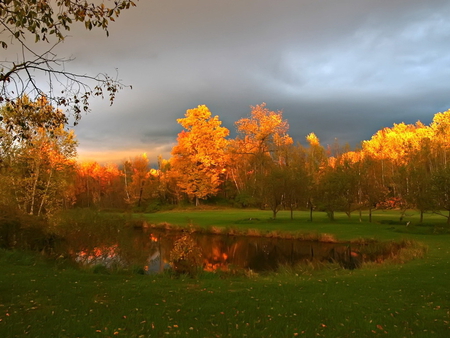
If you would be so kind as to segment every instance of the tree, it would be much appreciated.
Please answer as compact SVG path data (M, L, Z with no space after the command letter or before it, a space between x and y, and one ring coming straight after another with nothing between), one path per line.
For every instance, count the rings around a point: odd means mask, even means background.
M45 212L49 213L54 210L72 203L73 198L71 186L73 181L77 141L73 133L65 130L63 124L57 127L47 128L32 123L28 124L26 130L29 136L26 140L19 137L15 134L14 129L7 131L8 125L0 122L1 149L0 166L0 174L3 182L8 182L7 186L2 186L2 194L15 201L16 206L24 212L34 215L39 215ZM8 119L26 112L34 114L42 114L57 115L59 114L43 97L36 102L31 102L26 98L16 100L15 105L8 104L1 109L2 114ZM13 112L15 107L18 112Z
M5 101L13 104L19 98L25 95L32 97L35 101L44 97L53 105L65 107L73 112L76 122L81 116L81 112L89 110L89 100L91 96L102 96L107 94L112 105L118 90L124 87L122 83L106 74L90 75L72 73L67 70L67 62L72 60L58 57L55 51L55 46L66 38L66 33L78 22L83 23L86 29L91 30L95 28L104 30L108 36L109 23L115 20L123 11L136 4L131 0L109 1L63 0L1 0L0 5L0 48L7 50L13 45L21 49L14 54L20 55L20 59L13 61L6 59L0 60L0 103ZM61 114L62 120L48 120L56 126L67 121L67 115ZM48 44L44 52L38 50L37 45ZM38 78L45 76L47 87ZM4 117L0 114L0 121ZM108 2L110 6L104 4Z
M127 202L134 205L139 208L143 207L143 202L149 198L152 194L151 184L153 179L149 166L149 161L147 156L145 153L140 156L136 156L134 159L126 161L124 165L124 176Z
M300 206L306 206L309 195L308 195L311 188L311 184L310 177L307 172L306 159L306 150L299 144L295 146L287 146L286 164L283 168L285 177L284 202L284 206L290 210L291 221L293 218L293 211Z
M360 205L369 208L369 222L372 222L372 210L379 204L385 201L389 190L383 185L381 171L382 173L382 160L371 157L363 152L364 155L360 163L361 176L359 180L360 194Z
M274 161L282 161L282 158L277 157L277 150L282 146L292 144L293 140L288 134L289 125L287 120L283 120L282 111L275 112L268 109L264 102L260 105L252 106L250 117L241 119L236 122L237 131L238 133L237 142L241 144L241 151L246 154L250 154L255 157L270 155Z
M434 208L434 212L439 215L447 218L447 225L450 225L450 167L441 167L432 174L431 181L431 186L432 196ZM441 212L441 210L447 210L447 215Z
M321 173L317 190L317 204L324 210L331 221L334 221L334 215L335 211L345 211L349 217L357 196L356 191L357 187L356 180L352 166L349 161L338 161L334 158L330 158L328 165Z
M433 133L434 148L433 154L437 160L437 166L442 166L446 168L447 164L450 159L450 153L449 155L450 145L450 109L445 112L441 113L436 113L430 126Z
M76 205L82 207L113 208L123 207L125 199L125 191L122 180L122 174L119 170L116 165L112 164L101 165L96 162L82 162L77 165L77 173L75 189L76 193Z
M289 125L287 120L283 119L281 111L275 112L268 109L265 103L260 104L251 108L250 117L240 119L236 123L238 136L232 141L231 149L233 160L230 168L233 179L237 189L241 195L245 195L247 199L257 201L262 203L263 195L263 186L273 162L281 165L285 164L285 160L284 152L280 150L294 142L288 134Z
M318 195L319 182L321 174L326 165L327 161L325 150L321 144L319 138L313 133L311 133L306 136L306 139L309 144L309 148L307 152L306 165L306 171L309 179L310 185L309 194L307 203L310 213L310 221L314 220L313 219L313 212L315 205L315 200Z
M262 190L263 192L262 201L269 206L272 211L273 219L276 219L276 216L282 204L285 193L288 180L287 172L282 168L278 166L273 166L269 171L262 182L263 189Z
M194 109L187 110L185 117L176 121L185 128L182 132L178 134L178 144L173 148L172 153L173 156L171 164L173 170L177 176L178 180L178 186L187 194L190 199L194 199L197 206L200 200L217 194L219 186L223 181L227 163L226 150L228 142L226 138L229 134L229 130L221 125L222 123L217 116L212 117L210 111L204 104Z

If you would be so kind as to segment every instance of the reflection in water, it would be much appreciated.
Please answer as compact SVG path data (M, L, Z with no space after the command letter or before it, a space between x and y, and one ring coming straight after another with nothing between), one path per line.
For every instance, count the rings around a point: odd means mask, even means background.
M86 265L91 265L102 264L110 267L114 264L120 263L120 255L117 254L118 250L118 245L113 245L111 246L94 247L90 250L88 249L78 252L75 258L76 262Z
M301 262L315 260L332 262L336 261L347 268L356 268L360 262L360 256L356 251L352 251L346 244L311 242L297 240L273 238L218 235L194 233L190 235L202 253L203 269L207 271L241 269L249 269L257 272L277 270L280 265L287 265L292 266ZM130 229L127 234L122 233L116 239L116 244L99 245L98 240L90 245L84 241L82 246L71 244L69 238L70 252L74 252L75 260L83 264L103 264L109 267L113 266L120 267L139 266L149 273L160 272L170 267L170 255L176 240L186 234L174 231L166 231L151 229Z

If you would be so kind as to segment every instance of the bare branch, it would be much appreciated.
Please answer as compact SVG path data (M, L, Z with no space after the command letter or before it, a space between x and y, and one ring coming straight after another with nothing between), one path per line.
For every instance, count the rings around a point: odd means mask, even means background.
M93 1L77 0L41 0L1 0L0 5L0 26L4 28L0 30L0 48L7 49L8 45L3 37L5 34L10 42L18 42L21 48L21 59L14 62L6 60L0 60L0 102L12 103L25 94L33 100L44 98L56 106L65 108L68 114L72 113L76 123L81 117L81 112L89 112L89 101L92 96L108 97L112 105L118 91L126 87L118 78L114 78L104 73L94 75L80 74L66 70L66 65L73 58L59 58L54 50L59 43L67 37L63 34L76 22L84 23L86 29L98 28L104 30L108 36L108 27L110 22L120 15L122 11L136 5L132 0L106 0L99 3ZM34 37L34 43L42 42L49 43L53 37L52 45L42 53L36 52L26 41L30 36ZM42 85L41 81L47 84Z

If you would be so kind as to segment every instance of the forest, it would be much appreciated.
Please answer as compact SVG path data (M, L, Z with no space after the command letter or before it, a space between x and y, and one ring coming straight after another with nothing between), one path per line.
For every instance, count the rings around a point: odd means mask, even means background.
M289 125L281 111L270 111L264 103L250 107L250 115L235 122L237 137L229 139L229 130L204 105L188 110L183 118L176 120L185 129L179 134L169 159L158 158L157 168L150 168L150 160L144 153L116 164L77 161L77 141L74 132L67 128L59 110L54 108L44 97L35 102L24 96L1 106L0 137L0 205L3 210L14 210L24 214L49 217L59 210L74 208L93 208L99 210L128 210L142 212L152 212L190 205L210 204L242 208L253 207L271 210L274 219L279 210L290 210L293 219L296 210L308 210L312 221L314 211L325 212L332 221L336 212L344 212L349 216L369 210L369 218L373 209L397 209L403 212L409 209L436 213L450 220L450 168L447 162L450 157L450 111L435 114L431 125L399 123L376 132L370 140L363 141L357 150L337 144L324 146L313 132L306 136L307 147L289 137Z

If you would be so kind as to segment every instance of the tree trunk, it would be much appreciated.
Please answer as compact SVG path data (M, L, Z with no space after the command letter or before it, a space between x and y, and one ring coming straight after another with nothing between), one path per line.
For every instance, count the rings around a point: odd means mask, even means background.
M124 180L125 190L127 198L127 202L129 203L130 202L130 198L128 184L127 177L126 162L124 165Z
M406 208L402 210L400 217L400 222L402 222L407 209Z
M275 209L272 209L273 213L273 219L276 219L276 216L278 211L275 207Z
M52 176L53 172L53 169L51 169L49 177L47 181L46 187L42 198L41 201L38 211L37 216L40 216L45 200L47 196L48 191Z
M370 206L369 211L369 221L371 224L372 220L372 209Z
M332 211L327 211L327 215L330 221L334 221L335 220L334 215L334 210L330 210Z
M143 194L144 181L142 181L140 185L139 193L138 204L137 206L140 207L141 205L142 198Z
M87 207L90 208L91 204L91 197L89 181L91 179L88 177L86 177L86 189L87 203ZM92 200L93 202L93 198L92 196Z
M29 214L32 215L34 214L34 209L36 194L37 183L38 183L40 171L40 167L38 164L37 168L36 177L33 184L33 188L31 193L31 197L30 208Z

